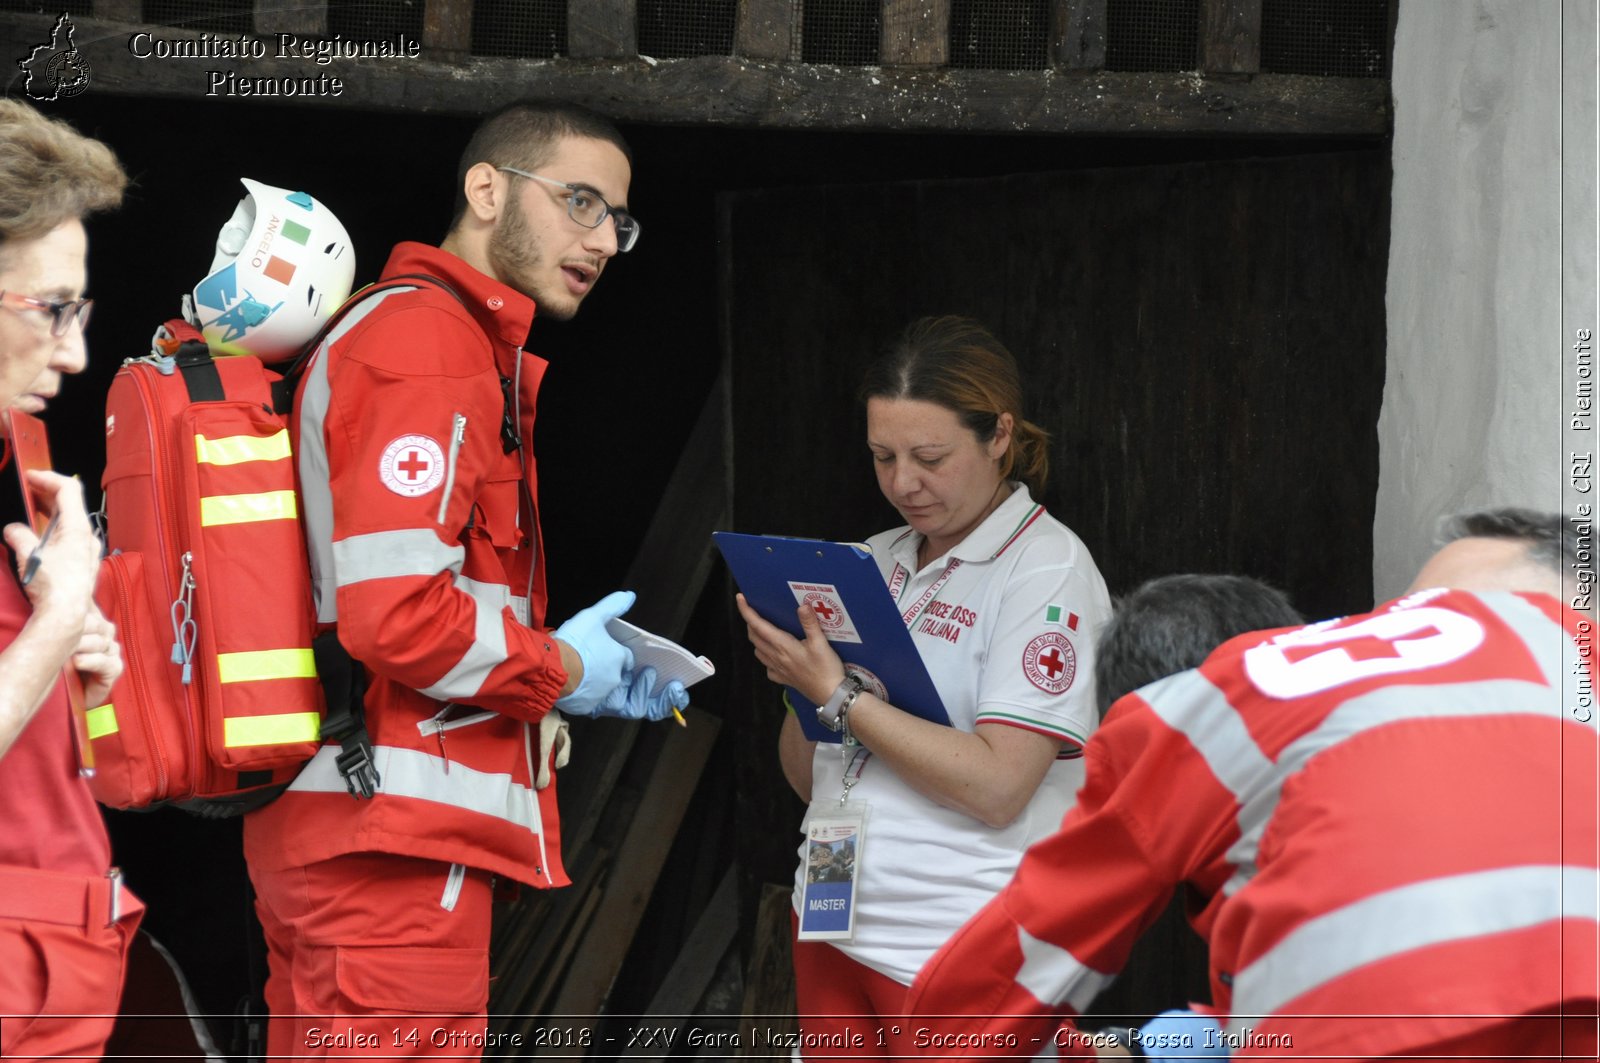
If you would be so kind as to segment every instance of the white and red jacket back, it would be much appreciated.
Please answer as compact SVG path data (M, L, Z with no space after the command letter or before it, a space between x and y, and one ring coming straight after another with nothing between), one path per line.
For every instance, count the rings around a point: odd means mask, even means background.
M544 628L546 597L532 445L535 398L546 363L521 349L534 314L533 301L433 246L405 242L394 249L382 275L427 274L445 280L461 298L428 283L366 297L347 313L310 364L297 396L292 432L321 625L336 624L340 641L369 671L364 714L382 784L370 801L351 798L335 766L339 745L325 744L280 799L248 817L247 857L265 870L300 866L349 852L382 851L460 863L540 887L564 885L554 784L538 791L539 725L567 679L553 640ZM510 411L522 443L508 454L502 444L507 401L501 379L510 381Z
M1392 1056L1485 1030L1499 1018L1567 1007L1592 1015L1597 994L1597 733L1586 666L1593 625L1548 596L1447 592L1423 591L1364 616L1228 642L1199 669L1170 677L1118 702L1087 747L1087 781L1059 833L1029 849L1012 883L924 966L907 1005L946 1041L999 1054L1033 1055L1058 1036L1055 1016L1083 1013L1126 961L1131 945L1180 885L1189 887L1191 921L1209 944L1212 994L1235 1057ZM1093 1055L1088 1038L1061 1036L1062 1054ZM1580 694L1563 695L1563 677L1581 679Z

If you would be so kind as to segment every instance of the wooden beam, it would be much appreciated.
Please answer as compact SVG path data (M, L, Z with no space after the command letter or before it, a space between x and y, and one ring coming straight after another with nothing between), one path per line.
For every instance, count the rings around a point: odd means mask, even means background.
M285 4L278 0L254 0L254 33L263 36L285 33L304 38L323 37L329 34L328 10L326 1ZM104 4L96 3L97 13Z
M734 55L742 57L784 61L799 57L801 29L799 14L802 6L794 0L737 0L734 36Z
M452 62L466 59L470 56L473 0L424 0L422 45L426 58L442 62Z
M1106 62L1106 0L1050 0L1050 65L1061 70L1102 70Z
M1201 37L1201 70L1213 74L1254 74L1260 71L1262 0L1202 0Z
M667 730L666 741L653 767L642 800L615 855L615 863L603 887L598 909L548 1014L577 1016L598 1014L629 947L722 724L718 717L692 707L686 711L687 727L659 724Z
M1390 132L1391 108L1387 79L1262 74L1246 79L1197 76L1193 73L1039 72L854 68L709 56L660 62L482 59L459 66L420 59L337 61L324 68L293 59L229 61L241 79L264 79L262 91L219 88L213 98L250 91L253 102L476 116L506 102L529 95L584 103L620 121L788 129L848 129L852 131L953 131L981 133L1381 136ZM209 94L204 64L142 61L129 53L127 38L141 26L82 18L77 39L94 72L90 91L191 100ZM0 39L27 40L39 34L39 16L0 12ZM339 80L339 89L285 98L282 82L311 80L323 74Z
M726 412L725 383L719 378L704 403L623 584L638 591L638 602L628 616L632 622L672 639L680 639L709 578L716 556L710 533L727 526Z
M133 23L142 22L141 0L95 0L93 7L96 19Z
M880 46L881 63L886 66L924 66L943 67L948 61L950 22L950 0L883 0Z
M642 1016L655 1020L649 1024L653 1028L672 1030L681 1029L705 994L724 956L733 944L738 922L737 869L729 866ZM660 1058L661 1046L639 1045L625 1047L622 1057L642 1059Z
M638 55L636 0L567 0L567 39L568 53L572 58L613 59L633 58Z
M772 1044L798 1032L795 1001L792 950L792 886L769 884L764 885L759 902L750 959L747 971L739 1056L749 1058L772 1058Z

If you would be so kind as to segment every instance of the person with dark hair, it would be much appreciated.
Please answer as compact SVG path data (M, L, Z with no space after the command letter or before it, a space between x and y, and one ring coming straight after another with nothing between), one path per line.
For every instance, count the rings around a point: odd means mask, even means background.
M47 544L25 523L8 524L4 531L18 578L0 578L0 841L0 1049L10 1058L100 1057L118 1009L127 952L143 910L111 866L110 844L97 807L80 774L63 668L78 671L89 707L101 705L124 667L115 629L92 600L101 555L77 479L34 469L24 479L53 521ZM84 330L89 314L84 216L120 205L127 178L111 149L18 101L0 99L0 405L39 415L59 391L64 375L81 373L87 364ZM9 486L6 509L21 508L22 495Z
M1282 592L1250 577L1215 574L1177 574L1149 580L1115 603L1114 613L1098 638L1095 674L1097 708L1102 718L1115 701L1140 687L1177 672L1199 666L1208 655L1229 639L1244 633L1302 624L1303 619Z
M1199 667L1146 686L1116 703L1086 751L1087 781L1059 831L1028 851L1011 884L928 963L908 999L909 1022L1001 1055L1032 1056L1053 1039L1064 1056L1120 1053L1057 1018L1083 1013L1122 965L1140 930L1181 884L1193 891L1192 923L1208 943L1216 1025L1195 1044L1139 1045L1153 1056L1224 1047L1236 1058L1596 1058L1600 876L1596 726L1591 709L1567 701L1563 678L1575 667L1587 690L1592 622L1560 601L1562 517L1502 510L1460 517L1404 597L1359 616L1229 641Z
M822 708L818 717L845 735L842 746L808 742L792 714L783 724L779 754L787 778L810 807L807 822L839 812L842 803L870 809L854 866L854 932L849 940L815 938L798 917L794 964L802 1034L827 1055L844 1044L860 1055L895 1055L905 989L929 955L1004 884L1026 846L1055 828L1082 778L1077 756L1097 720L1091 697L1094 634L1110 610L1106 588L1084 543L1037 502L1048 470L1047 434L1024 417L1017 365L1000 341L971 319L942 317L917 320L865 377L867 441L882 492L908 523L867 540L951 719L951 727L933 724L901 710L845 670L808 606L798 611L805 638L796 640L738 600L756 655L772 681L793 687ZM805 888L807 841L794 887L797 914Z
M1296 627L1305 622L1283 592L1251 577L1225 574L1176 574L1150 579L1114 603L1114 613L1097 640L1095 677L1097 703L1102 720L1113 704L1135 690L1176 673L1196 667L1229 640L1243 635L1263 642L1273 629ZM1194 946L1201 944L1186 925L1184 896L1178 892L1133 947L1121 976L1138 984L1140 972L1159 964L1165 973L1200 996L1205 977L1205 957ZM1171 1057L1201 1058L1205 1027L1216 1026L1211 1017L1185 1008L1167 1009L1141 1025L1114 1028L1125 1046L1137 1042L1150 1046L1143 1054L1151 1058L1167 1058L1156 1046L1177 1038L1185 1041ZM1218 1045L1217 1055L1226 1055L1225 1046Z
M361 675L364 734L323 735L326 742L280 798L245 818L245 849L269 952L269 1055L429 1055L485 1044L492 877L544 888L565 885L553 776L567 755L563 714L660 720L688 702L681 682L653 689L655 674L608 634L605 624L631 607L633 594L618 591L549 631L532 446L535 401L546 363L522 348L535 313L563 320L573 316L613 257L634 247L641 228L626 208L632 166L621 134L605 118L566 103L518 103L485 119L462 156L456 217L440 247L408 242L394 248L381 278L402 283L364 297L330 332L305 369L291 422L319 625L332 628ZM371 788L346 783L342 770L354 764Z

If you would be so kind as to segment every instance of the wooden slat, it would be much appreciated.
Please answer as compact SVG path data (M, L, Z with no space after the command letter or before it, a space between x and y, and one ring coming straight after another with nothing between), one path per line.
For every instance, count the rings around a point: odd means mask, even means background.
M1059 69L1101 70L1106 62L1106 0L1052 0L1050 18L1050 64Z
M738 924L737 872L731 866L725 873L647 1007L644 1016L655 1019L649 1026L665 1030L680 1030L707 990L721 960L733 943ZM626 1058L661 1059L659 1049L636 1045L622 1052Z
M773 1051L771 1045L798 1031L795 1003L792 958L792 887L769 884L764 887L757 915L751 958L746 978L740 1057L771 1058Z
M341 80L341 94L283 100L291 104L422 113L478 115L504 102L527 96L561 98L593 107L621 121L775 128L1032 133L1309 135L1385 135L1391 123L1388 80L1261 74L1247 79L1198 77L1191 73L1093 72L1078 76L1004 71L855 68L702 56L651 64L474 59L470 66L415 60L370 59L315 68ZM188 63L146 63L129 54L126 37L139 26L83 17L76 40L92 67L94 92L191 99L208 91L204 70ZM229 64L243 77L307 78L310 69L304 61L269 59ZM39 35L39 16L0 12L0 39L28 40Z
M950 0L883 0L880 46L881 62L886 66L927 66L942 67L948 60L948 45L950 25Z
M466 58L470 53L473 0L424 0L422 47L427 58L443 62L458 61Z
M550 1044L544 1052L535 1043L534 1035L543 1029L560 1029L564 1027L575 1032L579 1029L577 1022L552 1024L542 1003L549 998L561 973L566 967L583 938L582 934L575 932L563 937L555 954L537 957L542 965L537 969L539 976L539 988L528 998L536 1003L517 1016L516 1022L522 1035L522 1043L534 1047L533 1055L564 1055L574 1050L564 1044ZM575 928L586 929L593 925L602 899L601 891L590 889L578 895L579 901L573 924Z
M1262 16L1262 0L1202 0L1201 37L1201 67L1204 72L1216 74L1254 74L1260 70L1260 31Z
M585 935L548 1015L597 1015L629 947L721 726L719 718L692 707L686 711L687 727L664 726L668 735L651 773L639 807L615 855L613 868L605 883L590 933Z
M593 905L599 901L597 885L609 861L609 853L594 852L577 867L569 868L570 886L556 891L524 890L522 900L505 915L517 924L504 935L502 948L491 955L493 978L489 1012L495 1016L494 1029L508 1031L520 1028L526 1016L539 1014L538 1003L547 998L567 959L592 919Z
M800 31L799 16L801 0L737 0L734 35L734 54L738 56L782 61L797 58L800 52Z
M567 0L567 38L568 54L574 58L618 59L636 57L638 52L635 0Z
M680 639L710 574L715 554L710 532L725 527L728 472L726 446L725 385L719 380L706 399L628 573L626 585L637 590L639 600L627 619L673 639Z
M254 31L262 36L284 33L306 38L326 36L329 32L328 11L326 2L305 2L286 4L279 0L254 0Z

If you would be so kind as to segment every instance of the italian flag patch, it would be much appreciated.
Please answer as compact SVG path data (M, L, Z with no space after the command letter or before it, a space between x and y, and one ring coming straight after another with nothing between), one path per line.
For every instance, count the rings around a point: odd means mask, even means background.
M1052 604L1046 607L1045 614L1045 622L1055 624L1064 624L1070 631L1076 631L1078 626L1078 618L1077 614L1066 611L1062 605Z

